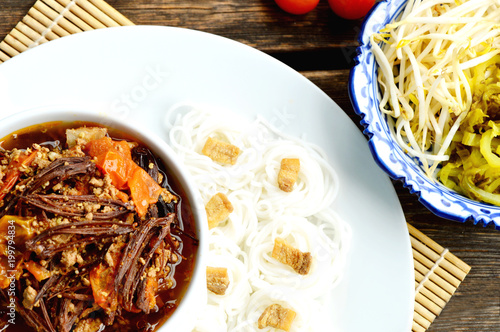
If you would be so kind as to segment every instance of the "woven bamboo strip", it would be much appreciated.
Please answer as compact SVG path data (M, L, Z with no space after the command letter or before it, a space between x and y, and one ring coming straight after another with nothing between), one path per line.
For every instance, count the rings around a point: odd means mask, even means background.
M0 43L0 50L4 51L3 52L11 57L13 57L19 54L19 52L13 48L13 47L9 45L4 41L3 41L1 42Z
M20 31L16 28L14 28L10 33L9 35L13 36L15 38L20 42L22 43L27 47L29 47L33 41Z
M27 50L27 46L26 46L11 35L8 35L4 40L7 44L14 48L14 49L20 53L25 52L23 51Z
M430 281L434 284L436 285L442 290L451 295L453 294L456 289L453 285L449 284L446 280L439 276L439 275L433 273L428 277L428 281ZM420 272L422 276L422 280L419 280L420 283L422 281L429 270L426 267L416 260L414 260L414 265L416 272ZM428 288L428 283L424 281L424 286L425 284ZM438 294L436 294L440 296L442 295Z
M106 26L87 12L82 8L78 5L81 1L76 1L76 2L72 4L71 0L56 0L57 2L65 7L70 5L68 13L69 12L70 12L74 14L80 18L90 26L94 29L96 29L105 28Z
M15 29L16 29L30 40L28 47L33 44L34 40L39 40L41 37L41 35L23 22L21 21L16 25Z
M423 327L414 321L412 325L412 331L415 332L425 332L426 330L427 329Z
M421 232L411 225L407 224L409 230L411 235L421 242L424 243L436 252L441 253L444 251L444 248L431 239L426 235ZM445 256L446 260L450 262L461 270L467 274L471 269L469 265L468 265L453 254L449 252Z
M410 237L411 242L414 249L418 251L434 262L440 259L442 251L438 254L425 244L421 242L417 239L413 237ZM467 273L456 266L452 263L446 260L446 254L445 259L440 263L441 267L445 269L459 279L463 280L467 274Z
M430 301L436 305L442 310L448 302L438 296L433 292L426 287L422 287L416 296L416 298L422 296L423 296ZM415 287L416 289L419 283L415 282Z
M423 283L423 288L420 289L420 291L425 288L447 303L453 295L445 291L444 290L429 279ZM422 274L417 271L415 271L415 279L417 284L421 283L424 277Z
M437 316L441 313L442 309L439 305L433 302L433 301L426 297L420 292L415 295L415 301L423 306L429 310L435 315Z
M89 31L95 29L79 17L70 11L66 11L64 15L65 19L66 18L79 28L82 31ZM58 15L63 12L65 7L60 4L54 0L42 0L45 4L54 9L58 14Z
M52 24L53 20L48 17L34 7L33 7L28 11L28 15L37 21L41 23L44 27L48 27ZM70 35L69 33L57 24L52 26L51 31L56 34L59 37Z
M118 23L104 13L91 3L88 1L77 1L78 5L81 7L93 17L100 21L104 26L109 27L115 27L120 26Z
M56 39L60 38L59 37L59 36L51 31L48 31L46 27L39 22L34 19L30 16L26 15L22 20L23 23L30 27L35 31L40 34L41 38L40 37L38 42L41 42L44 38L48 41Z
M10 56L9 56L2 51L0 49L0 61L3 62L4 62L10 59Z
M129 20L114 8L104 1L102 0L90 0L90 2L115 21L116 22L123 26L130 26L135 24Z
M435 267L434 266L436 262L431 260L425 256L423 255L418 251L414 249L413 250L413 257L423 265L426 267L430 270L430 269L434 268L433 273L437 274L438 275L444 279L449 283L455 287L459 287L461 280L458 279L453 275L446 270L441 267L441 265L444 261L444 260L440 262L440 264Z
M433 322L437 315L433 314L430 310L420 304L421 303L415 302L414 309L415 313L416 312L425 319L430 322Z
M73 34L84 31L76 25L70 21L65 17L60 17L58 12L44 2L39 0L35 3L34 7L46 16L52 20L50 21L55 21L59 17L57 25L63 29L69 34Z
M415 322L419 325L423 327L425 330L429 328L429 327L432 322L428 320L421 316L418 312L414 312L414 322Z

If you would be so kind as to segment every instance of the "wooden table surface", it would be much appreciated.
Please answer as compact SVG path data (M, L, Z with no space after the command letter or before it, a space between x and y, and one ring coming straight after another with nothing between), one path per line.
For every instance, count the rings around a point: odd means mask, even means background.
M326 0L321 0L317 8L306 15L296 16L285 13L271 0L108 0L110 4L136 24L174 26L199 30L223 36L247 44L273 56L287 64L308 78L326 93L347 113L360 129L359 118L354 112L350 102L347 90L349 71L354 64L353 59L362 20L346 21L334 15L329 8ZM492 228L441 219L430 212L399 182L393 182L408 222L446 248L472 267L471 271L440 315L429 328L428 332L475 331L500 331L500 233ZM0 39L4 38L35 2L35 0L0 0Z

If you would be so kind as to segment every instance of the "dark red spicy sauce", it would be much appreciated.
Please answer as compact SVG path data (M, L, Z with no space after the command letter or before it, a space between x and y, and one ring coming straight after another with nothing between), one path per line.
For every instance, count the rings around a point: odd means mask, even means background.
M103 331L155 331L171 316L178 306L184 295L190 282L196 260L198 245L194 219L189 201L182 186L159 159L155 158L161 173L166 176L167 186L171 191L181 198L180 209L180 215L178 215L178 231L173 230L171 235L180 240L180 245L177 251L180 259L176 264L171 265L171 272L169 276L173 280L174 284L170 289L159 291L156 298L156 306L149 314L139 313L132 313L122 310L120 321L111 326L106 327ZM66 136L65 132L67 128L92 127L105 127L97 123L74 121L76 122L52 122L31 126L15 132L0 140L0 151L16 149L24 149L31 147L34 143L51 148L58 148L65 149ZM15 324L9 324L4 330L6 322L13 316L6 316L9 312L8 300L3 299L0 309L0 330L9 332L28 331L33 331L17 313L14 320ZM108 136L115 140L124 140L138 143L139 147L148 148L144 144L128 134L107 126ZM15 290L22 301L22 290Z

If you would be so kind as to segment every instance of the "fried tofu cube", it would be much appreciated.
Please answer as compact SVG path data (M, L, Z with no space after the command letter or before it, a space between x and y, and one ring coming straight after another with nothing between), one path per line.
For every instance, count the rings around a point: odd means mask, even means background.
M286 243L284 239L280 238L276 238L274 243L274 247L272 253L272 257L280 262L289 266L295 271L299 274L304 275L308 274L311 266L312 260L312 255L308 252L303 252Z
M278 185L280 189L286 192L291 192L293 189L293 187L298 178L298 174L300 170L300 160L296 158L282 158L280 170L278 176Z
M279 304L272 304L265 309L258 320L258 325L259 329L263 329L267 327L271 327L285 331L289 331L294 320L296 316L296 312L290 309L285 308Z
M207 215L209 229L216 227L219 223L225 220L234 209L231 203L225 194L221 193L218 193L212 197L206 205L205 208Z
M234 165L241 151L237 146L215 139L209 137L206 142L202 150L202 154L208 156L214 161L221 164L227 164Z
M226 291L229 286L230 282L227 270L227 268L217 267L206 267L207 283L207 288L214 293L218 295L224 295Z

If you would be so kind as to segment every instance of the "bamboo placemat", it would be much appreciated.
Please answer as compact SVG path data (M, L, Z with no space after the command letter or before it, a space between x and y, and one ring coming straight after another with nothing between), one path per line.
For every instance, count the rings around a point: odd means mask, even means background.
M470 267L446 249L438 244L408 223L407 225L409 230L413 253L415 273L415 300L414 315L412 331L417 332L422 332L426 331L434 320L441 312L453 295L470 270Z
M0 63L4 62L22 52L45 42L79 32L114 26L134 25L133 23L103 0L38 0L27 14L5 38L0 44ZM409 224L407 224L409 230L413 252L415 272L415 305L412 332L424 332L441 312L469 271L470 267L447 250Z
M26 50L37 46L48 41L79 32L92 30L102 28L129 25L133 25L133 23L111 6L102 0L38 0L28 12L27 14L5 38L0 44L0 63L4 62L13 57Z

